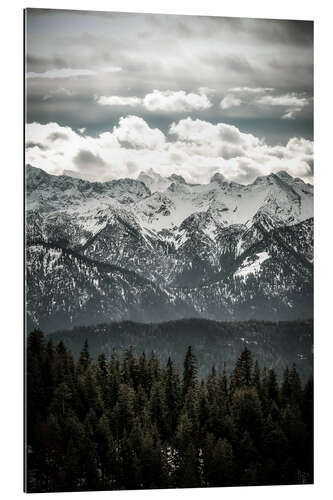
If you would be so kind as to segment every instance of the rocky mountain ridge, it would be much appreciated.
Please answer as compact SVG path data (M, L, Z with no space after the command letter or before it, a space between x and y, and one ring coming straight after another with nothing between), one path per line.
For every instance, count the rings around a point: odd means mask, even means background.
M259 318L293 319L312 316L313 236L313 187L282 172L258 178L251 184L246 186L227 181L221 174L215 174L208 185L189 184L179 175L163 178L141 173L137 179L121 179L103 183L89 182L67 176L54 176L28 165L26 192L26 220L28 313L33 324L53 324L52 329L112 320L156 321L186 317L201 317L223 320ZM112 266L102 272L99 265ZM84 305L77 297L88 297Z

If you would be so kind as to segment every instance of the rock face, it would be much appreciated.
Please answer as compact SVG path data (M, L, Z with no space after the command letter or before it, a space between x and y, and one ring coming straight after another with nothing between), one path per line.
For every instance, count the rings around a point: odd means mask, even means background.
M121 179L103 183L92 182L67 176L54 176L28 165L26 191L27 293L29 324L39 325L48 330L115 320L152 321L190 317L200 317L219 320L254 319L295 319L312 317L313 275L313 187L283 172L257 178L251 185L244 185L228 182L221 174L215 174L208 185L188 185L181 176L173 175L165 179L153 171L133 179Z

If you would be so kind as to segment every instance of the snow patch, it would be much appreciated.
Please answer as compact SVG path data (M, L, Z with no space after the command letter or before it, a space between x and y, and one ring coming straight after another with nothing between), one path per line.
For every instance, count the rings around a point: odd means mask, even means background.
M261 267L262 263L270 258L271 258L269 254L268 253L264 251L256 254L256 258L254 261L249 257L246 258L239 269L234 273L234 277L246 277L250 274L255 274L259 272L260 272Z

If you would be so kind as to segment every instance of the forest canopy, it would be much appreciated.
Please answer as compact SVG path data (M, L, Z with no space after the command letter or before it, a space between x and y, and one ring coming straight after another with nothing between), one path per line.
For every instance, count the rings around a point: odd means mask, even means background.
M62 341L56 343L44 337L42 332L35 330L28 336L26 365L27 373L27 409L26 422L27 444L27 492L37 492L225 486L313 483L313 383L312 376L303 384L295 365L286 368L280 383L275 371L261 366L248 348L244 349L228 375L225 369L218 373L213 365L206 378L200 380L198 374L199 368L194 348L188 346L181 371L170 357L165 363L159 361L155 353L136 355L132 348L99 355L96 361L91 357L88 341L84 342L79 355L76 359Z

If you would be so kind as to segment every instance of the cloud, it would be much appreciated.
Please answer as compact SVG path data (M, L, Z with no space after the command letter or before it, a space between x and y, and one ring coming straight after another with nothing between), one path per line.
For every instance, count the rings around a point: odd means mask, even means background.
M220 104L221 109L225 110L229 109L243 105L250 105L257 101L256 100L258 95L264 95L265 93L274 91L274 88L252 87L248 87L245 86L241 87L236 87L228 89L227 93L221 101Z
M200 87L199 86L198 91L200 95L205 95L209 96L210 95L214 95L216 93L216 89L215 89L208 87Z
M141 117L130 115L120 119L118 124L109 132L105 132L95 137L88 135L84 131L80 134L68 127L63 127L56 123L41 124L33 123L27 125L26 135L27 141L26 162L55 174L61 174L65 171L72 170L76 176L93 180L103 181L123 177L136 177L140 171L147 172L151 167L160 174L166 176L175 173L182 176L189 182L207 182L215 172L220 172L229 180L245 183L252 182L257 176L285 170L290 174L311 182L313 178L313 142L301 137L293 137L284 145L269 146L263 139L242 131L237 127L223 123L214 124L203 120L188 118L171 123L169 130L170 136L166 136L157 128L153 128ZM69 140L52 140L65 134Z
M301 97L294 93L288 93L290 94L280 95L276 96L268 95L261 97L256 100L257 103L269 106L295 107L301 108L307 105L309 101L305 97Z
M309 155L313 155L314 150L313 147L313 141L307 140L303 138L293 138L288 141L287 145L287 149L288 151L301 153Z
M93 154L90 150L81 149L78 153L73 159L74 165L80 170L88 170L91 172L92 169L104 167L106 166L106 162L97 154Z
M259 145L261 141L251 134L242 133L237 127L223 123L213 124L209 122L198 119L193 120L193 119L189 117L181 120L177 123L172 123L169 130L170 134L177 135L180 140L192 142L200 144L206 144L215 150L227 144L234 146L236 145L244 148L253 147Z
M109 72L111 73L118 72L122 71L122 68L118 66L113 67L109 66L111 67L104 67L103 70L104 72L109 73Z
M236 107L241 105L242 104L242 100L236 97L232 94L229 94L225 96L220 103L221 110L222 109L228 109L232 107Z
M26 149L38 148L42 151L47 151L49 148L50 147L39 142L28 141L26 144Z
M70 139L66 133L58 132L53 132L47 137L47 141L48 140L52 142L59 140L66 141Z
M58 68L49 70L42 72L27 72L26 77L29 79L41 78L44 79L49 79L68 78L82 76L95 76L98 72L93 70L83 69L76 69L68 67L69 68ZM114 67L104 67L100 69L103 72L109 73L122 71L121 67L116 66Z
M229 89L229 92L238 93L243 94L241 95L248 94L259 94L267 92L274 91L274 88L266 87L267 88L257 87L248 87L244 86L246 87L237 87Z
M43 96L42 100L45 101L54 97L55 96L60 96L69 97L73 95L73 92L69 89L62 87L61 87L54 90L50 90L47 94Z
M284 119L295 119L297 114L301 112L303 108L309 104L309 99L303 96L300 96L295 93L288 93L288 94L273 96L275 95L266 95L259 98L255 101L260 105L269 106L287 107L281 118Z
M195 110L203 110L208 109L213 105L204 93L187 93L183 90L177 91L163 91L155 90L151 93L149 93L144 97L143 102L144 107L150 111L179 112L189 112Z
M140 104L142 100L141 99L137 97L109 96L102 96L97 99L97 103L103 106L125 106L134 107Z
M79 76L93 76L97 73L94 71L83 69L62 68L60 69L55 69L43 72L43 73L28 72L26 76L29 78L43 78L50 79L63 78L67 78Z
M176 113L205 110L211 108L212 104L206 94L206 92L212 93L216 91L212 89L204 88L199 88L197 93L187 93L183 90L175 91L167 91L153 90L153 92L146 94L144 98L140 98L135 96L125 97L127 96L102 96L97 99L97 103L104 106L123 106L134 107L141 105L150 112L160 111L170 113Z
M297 114L301 112L303 108L309 104L309 98L293 92L277 95L275 88L247 87L237 87L233 88L230 88L224 98L221 100L220 105L221 109L225 110L243 105L248 106L254 106L258 114L261 108L268 108L275 107L286 108L281 117L283 119L295 119Z
M287 110L285 114L283 114L281 118L284 119L295 119L297 114L302 111L302 108L296 108L298 107L291 109Z
M120 118L119 123L119 127L114 127L113 134L120 142L125 142L134 147L141 148L158 149L164 146L165 140L164 134L158 129L152 129L142 118L131 115L129 116Z
M90 134L95 135L116 123L121 115L121 108L111 115L108 106L98 106L91 96L136 96L142 99L156 88L163 94L167 89L173 92L182 90L185 94L205 95L210 102L219 102L235 89L264 89L274 85L276 95L284 95L291 92L312 96L313 78L312 22L254 19L233 19L196 16L172 16L144 14L102 15L98 16L93 12L55 12L43 15L33 15L31 10L27 17L27 65L28 77L27 84L28 120L46 123L50 119L77 128L85 126ZM237 123L252 117L271 117L278 120L289 112L289 107L249 105L242 95L234 95L234 104L241 100L242 104L223 109L223 116L237 116ZM171 107L157 98L155 126L161 126L161 121L171 112L163 109L175 109L174 113L204 113L204 118L217 123L221 108L192 105L186 97L184 105ZM65 68L94 72L91 76L70 76L57 79ZM276 137L275 128L283 129L276 122L264 130L269 140ZM308 121L307 129L311 135L312 109L310 105L301 115ZM50 94L59 83L72 92L72 98L64 93ZM295 134L304 133L304 122L295 121ZM285 127L280 134L281 141L290 137L290 128ZM144 118L153 112L142 106L139 114ZM51 107L51 97L43 98L50 95L58 105ZM207 89L217 89L213 99L212 93ZM133 105L128 111L136 109Z

